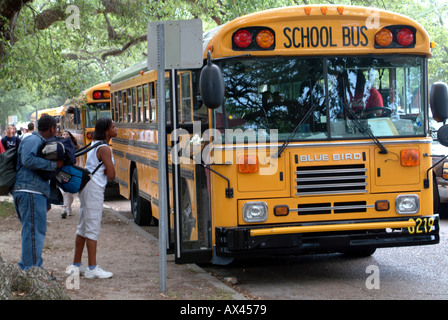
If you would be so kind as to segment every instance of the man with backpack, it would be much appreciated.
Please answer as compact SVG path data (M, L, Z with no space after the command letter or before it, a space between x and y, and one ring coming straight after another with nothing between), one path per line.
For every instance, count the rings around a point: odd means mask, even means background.
M57 122L52 116L44 115L38 120L38 132L34 131L32 135L23 140L18 149L17 160L17 171L16 178L12 192L16 211L19 219L22 225L22 254L21 259L18 264L21 269L27 270L35 266L42 267L42 252L44 244L46 232L47 204L47 198L50 193L50 188L49 181L44 178L40 171L45 171L50 172L62 167L64 160L53 161L37 156L38 152L45 140L57 134Z

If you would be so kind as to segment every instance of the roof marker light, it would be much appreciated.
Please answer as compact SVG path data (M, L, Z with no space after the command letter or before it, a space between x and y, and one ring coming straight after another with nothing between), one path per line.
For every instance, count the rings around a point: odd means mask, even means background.
M103 96L102 95L100 91L94 91L93 94L93 98L95 99L99 99Z
M325 15L327 14L328 8L327 6L322 6L321 9L322 14Z
M307 15L310 15L311 13L311 7L305 7L304 10Z
M238 31L234 34L233 38L235 45L239 47L240 48L246 48L251 44L252 40L252 36L249 31L243 29Z
M382 28L375 36L375 41L379 46L386 47L390 45L392 43L393 39L393 35L391 31L385 28Z
M342 6L338 6L337 9L339 14L342 15L344 12L344 7Z
M397 34L397 41L399 45L403 46L407 46L411 45L414 41L414 34L411 30L407 28L402 28Z
M272 46L274 42L274 36L272 32L268 30L261 30L257 35L256 37L256 41L259 47L263 48L264 49L268 48Z

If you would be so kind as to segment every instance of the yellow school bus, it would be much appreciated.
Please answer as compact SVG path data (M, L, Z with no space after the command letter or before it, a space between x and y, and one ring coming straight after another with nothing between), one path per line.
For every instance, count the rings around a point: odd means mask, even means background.
M65 113L65 109L63 105L59 107L51 108L48 109L38 110L38 120L44 114L46 114L52 116L56 119L59 131L63 129L63 121ZM34 111L30 116L30 121L33 122L37 123L36 118L36 114Z
M170 241L177 262L211 262L224 265L237 257L261 254L299 254L313 252L344 252L361 256L373 254L376 248L435 244L439 242L439 218L433 207L433 178L431 172L431 138L428 132L428 60L433 46L426 31L415 21L402 15L382 10L355 6L314 6L287 7L257 12L236 19L205 33L203 37L204 71L214 65L224 90L212 90L220 86L201 84L201 70L167 70L166 78L167 147L163 154L157 153L156 71L148 70L144 62L118 74L111 80L112 114L118 128L118 137L113 139L113 149L122 195L131 199L136 223L145 224L158 217L158 159L162 156L169 166L168 187Z
M64 122L64 128L70 131L76 139L80 147L86 145L92 141L92 136L97 120L104 117L110 117L110 85L108 81L91 87L83 91L75 98L67 100L64 106L65 113ZM84 160L85 157L80 157ZM80 164L83 165L84 161Z

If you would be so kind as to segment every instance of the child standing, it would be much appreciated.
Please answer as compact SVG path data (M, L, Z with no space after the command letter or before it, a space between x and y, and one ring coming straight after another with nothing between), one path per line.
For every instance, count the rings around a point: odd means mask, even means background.
M114 161L110 147L106 144L98 145L101 141L109 143L112 137L117 137L117 132L114 122L109 118L100 118L96 124L94 134L94 141L92 141L92 146L99 145L87 153L87 159L85 168L91 172L102 162L102 166L96 172L88 183L79 194L80 202L80 214L75 241L75 250L73 264L66 269L67 274L80 274L90 279L99 278L108 278L112 277L112 273L104 270L97 265L96 257L97 249L97 242L99 237L103 207L105 189L108 181L112 181L115 176ZM84 246L87 246L88 258L88 268L82 265L81 262Z
M72 216L72 211L71 206L74 200L74 194L67 192L65 192L61 190L61 192L63 196L63 202L62 209L61 218L64 219L68 216ZM78 145L76 140L72 134L69 131L65 130L61 133L61 138L70 138L73 143L75 147L75 150L79 149L79 145ZM78 162L79 158L76 158L76 164L78 164Z

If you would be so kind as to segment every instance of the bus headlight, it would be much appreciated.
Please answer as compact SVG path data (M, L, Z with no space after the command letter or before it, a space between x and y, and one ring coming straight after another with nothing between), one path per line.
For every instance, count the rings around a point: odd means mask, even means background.
M268 216L268 207L266 203L264 202L248 202L243 205L243 220L248 223L261 222L263 222L267 220Z
M418 195L412 194L407 194L403 195L400 195L396 197L395 205L397 214L401 214L405 215L408 214L414 214L418 212L419 210L419 199Z

